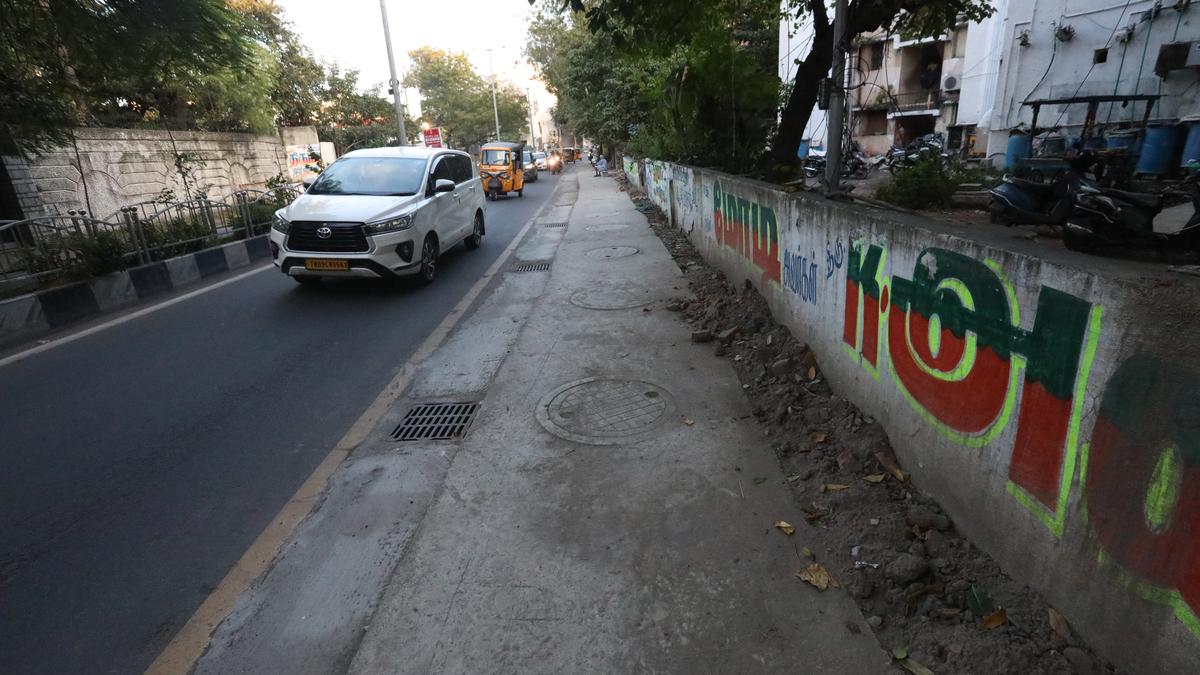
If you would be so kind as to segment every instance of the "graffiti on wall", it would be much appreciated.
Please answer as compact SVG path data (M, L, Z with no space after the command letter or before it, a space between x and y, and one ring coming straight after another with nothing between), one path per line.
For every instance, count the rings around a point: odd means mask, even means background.
M697 215L699 211L699 195L694 179L694 171L689 167L671 164L671 180L675 221L678 226L689 231L693 230L697 222Z
M623 158L623 167L627 180L631 183L637 185L639 184L638 180L639 174L637 161L630 157L625 156Z
M647 191L653 203L665 211L668 211L670 207L668 179L666 175L664 163L660 161L655 160L650 162Z
M798 246L796 252L784 250L782 285L790 291L796 294L802 301L812 304L817 304L817 281L819 265L816 261L816 253L811 251L808 256L802 255Z
M1171 606L1180 620L1200 639L1200 540L1200 431L1191 408L1200 396L1200 374L1139 355L1123 362L1106 383L1090 441L1081 427L1087 389L1101 331L1103 308L1063 291L1042 286L1035 307L1020 307L1013 285L997 263L931 247L919 253L909 277L889 273L887 248L854 242L848 247L842 341L853 358L877 380L889 379L918 414L945 437L967 447L983 447L1014 426L1006 484L1010 495L1060 538L1066 523L1069 496L1076 477L1083 493L1087 522L1098 538L1104 562L1114 564L1138 595ZM1032 308L1031 321L1021 319Z
M780 241L778 220L775 212L772 208L723 191L718 182L713 189L713 224L716 239L724 246L736 251L761 270L766 279L780 283L782 270L780 251Z

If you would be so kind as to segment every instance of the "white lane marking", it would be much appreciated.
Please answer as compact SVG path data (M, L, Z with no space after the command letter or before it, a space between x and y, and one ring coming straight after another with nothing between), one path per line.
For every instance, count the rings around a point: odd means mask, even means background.
M272 263L261 267L189 292L88 328L64 336L0 359L0 368L32 356L75 341L113 327L156 312L189 299L212 291L273 267Z
M382 416L410 385L417 366L438 348L495 275L513 254L535 223L552 201L548 200L525 224L498 258L421 344L401 369L304 482L164 649L146 671L147 675L184 674L190 672L207 646L213 632L233 608L239 595L269 567L295 528L309 513L335 470L354 448L363 442Z

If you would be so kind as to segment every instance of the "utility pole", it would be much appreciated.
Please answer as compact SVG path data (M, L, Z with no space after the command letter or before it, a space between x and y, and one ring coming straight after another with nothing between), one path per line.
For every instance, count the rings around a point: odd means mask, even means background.
M400 83L398 79L393 53L393 49L388 22L386 4L386 0L380 0L380 6L390 71L390 84L393 95L393 99L399 130L399 145L408 146L405 124L404 108L401 99Z
M839 193L843 151L842 147L845 105L845 54L844 47L847 18L847 0L836 0L833 30L834 34L831 77L828 82L830 89L830 102L827 127L826 180L826 194L834 194Z
M527 88L527 104L529 112L530 138L532 147L535 151L537 148L537 139L533 115L533 105L530 93L530 88Z
M492 57L492 50L490 47L487 51L489 58L489 73L491 78L493 106L496 134L496 141L500 140L500 124L498 114L498 110L496 88L496 79L493 66Z

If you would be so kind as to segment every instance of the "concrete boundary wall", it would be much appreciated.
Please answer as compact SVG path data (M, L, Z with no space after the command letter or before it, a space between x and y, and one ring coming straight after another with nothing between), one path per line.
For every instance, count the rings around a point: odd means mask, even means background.
M11 346L88 319L158 298L164 294L217 274L248 266L257 261L269 259L271 255L266 234L197 252L148 264L88 280L52 288L6 300L0 300L0 348Z
M921 488L939 500L961 530L997 559L1009 574L1041 591L1095 649L1131 673L1200 672L1200 304L1200 279L1166 271L1163 265L1117 261L1071 253L1054 242L1031 242L999 227L955 227L878 209L838 203L711 171L659 162L625 160L626 174L643 174L650 197L684 230L705 258L737 283L748 278L767 300L776 318L812 347L832 387L883 423L898 456Z

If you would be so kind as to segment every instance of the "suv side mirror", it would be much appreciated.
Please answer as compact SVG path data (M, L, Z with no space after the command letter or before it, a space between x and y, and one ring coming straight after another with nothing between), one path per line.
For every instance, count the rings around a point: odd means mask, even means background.
M456 185L454 181L447 179L437 179L434 184L434 193L453 192Z

